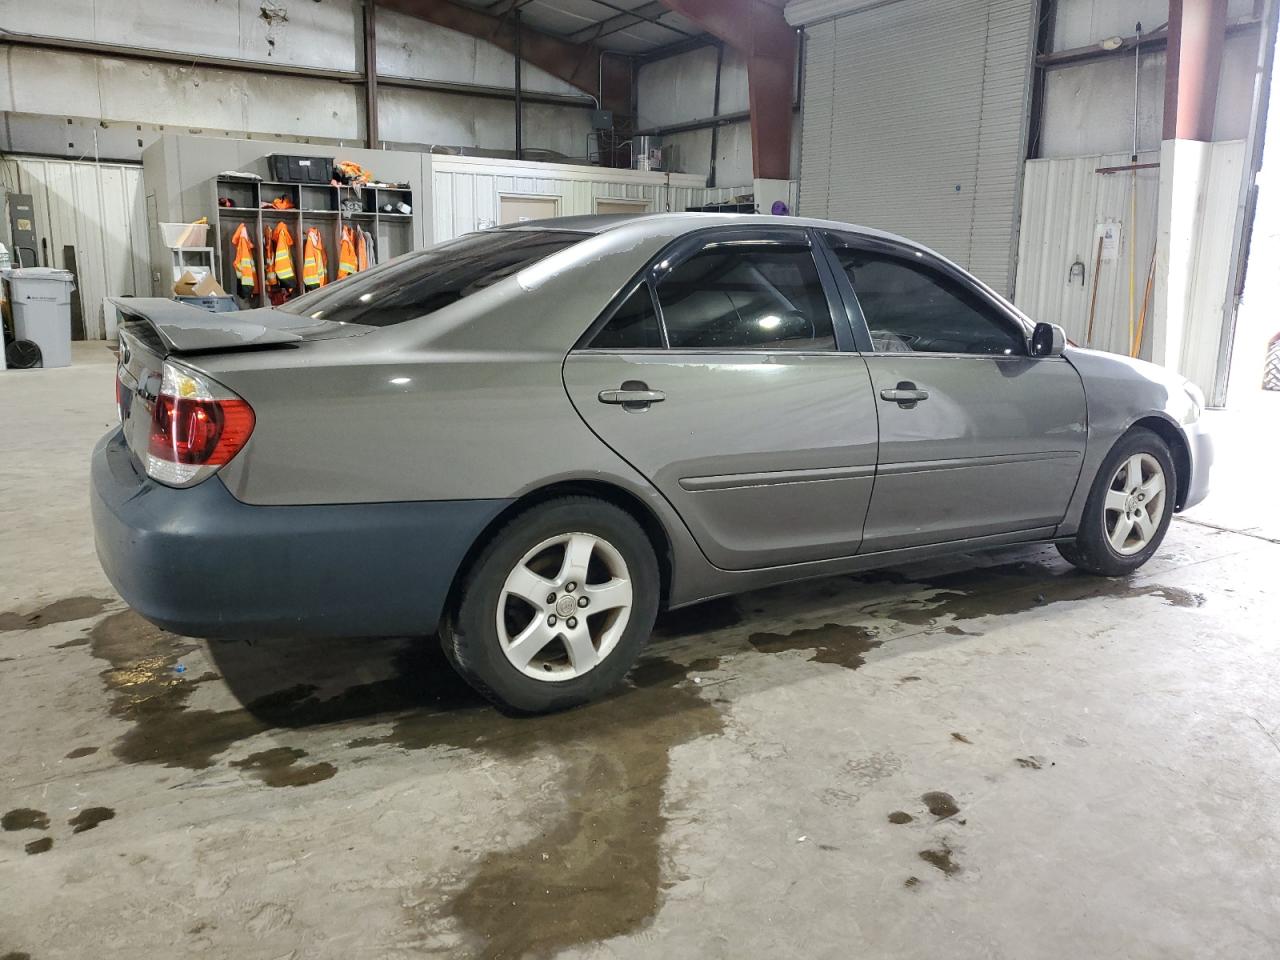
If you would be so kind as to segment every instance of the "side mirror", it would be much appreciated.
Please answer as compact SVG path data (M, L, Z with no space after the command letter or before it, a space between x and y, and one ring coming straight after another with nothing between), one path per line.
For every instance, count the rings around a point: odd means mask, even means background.
M1063 328L1055 324L1040 322L1035 325L1031 340L1031 356L1038 358L1044 358L1060 356L1063 352L1066 344L1066 337Z

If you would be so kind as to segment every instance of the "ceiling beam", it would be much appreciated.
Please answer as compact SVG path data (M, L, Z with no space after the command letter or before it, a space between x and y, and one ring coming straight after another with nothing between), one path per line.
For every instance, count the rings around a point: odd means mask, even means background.
M631 67L616 57L602 58L603 49L591 43L574 43L564 38L521 25L521 57L524 62L533 65L597 98L603 107L621 115L629 115L631 104ZM504 16L445 0L377 0L378 6L417 18L487 42L515 55L515 30L511 17L504 15L527 0L502 0L492 9L502 9Z
M620 9L609 3L603 3L599 0L591 0L603 6L619 11L616 15L569 34L568 39L577 42L592 42L640 23L646 23L658 26L684 37L690 37L694 35L669 24L661 22L662 15L670 12L661 0L653 0L629 11Z

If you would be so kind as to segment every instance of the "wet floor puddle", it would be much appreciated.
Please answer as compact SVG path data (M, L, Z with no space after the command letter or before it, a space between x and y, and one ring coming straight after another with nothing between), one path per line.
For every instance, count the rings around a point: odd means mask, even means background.
M48 625L91 618L104 611L111 601L105 599L88 596L77 596L56 601L30 613L21 613L12 611L0 612L0 631L13 631L38 629ZM58 645L64 647L76 644L69 643Z
M197 644L161 631L128 611L104 617L91 631L91 652L109 665L101 675L111 696L110 713L131 724L112 749L125 762L203 770L238 742L264 732L374 721L387 733L352 737L347 747L416 750L441 747L484 752L517 761L543 755L553 757L561 770L556 809L541 835L519 848L481 855L469 877L414 914L414 922L430 928L449 927L487 957L550 954L568 946L608 938L637 929L656 914L663 892L661 840L666 824L662 804L672 748L721 730L720 714L687 679L691 668L662 657L649 657L636 668L629 687L601 702L570 712L536 719L507 717L484 704L450 672L445 662L424 641L369 641L369 658L393 650L391 676L325 694L320 684L308 682L307 645L209 645L210 654L232 691L249 673L299 677L299 683L245 699L245 707L226 710L195 708L189 702L204 678L187 679L174 668ZM231 767L274 788L306 786L333 777L336 764L310 761L300 748L279 745L230 762ZM715 670L715 657L696 661L699 670ZM287 650L288 663L271 660Z
M316 680L308 665L325 656L324 648L294 644L272 654L273 645L211 644L209 650L220 672L191 678L174 669L199 644L156 629L128 610L102 618L88 634L90 652L109 666L102 672L112 715L130 723L112 751L125 762L203 770L239 742L261 734L337 723L357 728L375 721L385 733L352 736L350 750L450 748L485 752L515 761L550 754L562 770L555 809L544 832L519 848L482 854L469 877L412 911L416 925L433 928L446 923L487 957L549 955L568 947L636 931L656 915L663 891L661 840L666 824L662 803L672 748L721 731L722 716L688 679L694 673L716 670L718 658L704 657L687 664L651 654L631 673L631 686L604 701L564 714L534 719L508 718L477 700L426 642L412 640L352 642L369 660L391 659L390 676L338 687ZM919 579L889 573L874 580L930 593L892 597L861 608L873 618L919 625L1017 613L1055 602L1103 597L1156 596L1176 606L1199 606L1204 598L1187 591L1079 576L1026 561ZM887 639L873 626L829 624L782 633L752 633L746 643L758 653L807 650L810 661L856 669ZM298 747L281 744L230 763L246 776L273 787L307 787L335 776L337 764L312 760ZM657 633L669 639L726 629L742 622L738 606L730 599L665 615ZM218 711L189 705L200 683L222 678L244 706ZM101 607L92 603L21 616L22 630ZM949 850L929 850L920 857L947 875L958 870ZM276 658L269 677L297 679L261 690L262 660ZM951 624L947 633L970 634ZM7 613L0 624L17 622Z

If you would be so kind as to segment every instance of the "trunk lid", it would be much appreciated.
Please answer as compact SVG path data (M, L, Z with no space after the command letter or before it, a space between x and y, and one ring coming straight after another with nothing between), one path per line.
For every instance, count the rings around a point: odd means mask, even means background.
M186 354L280 347L304 341L361 335L373 331L370 326L322 321L269 308L216 313L165 298L107 298L119 312L124 326L141 323L150 326L166 354Z
M172 356L198 367L200 355L248 350L297 348L309 341L362 335L376 329L370 326L320 321L267 308L227 313L214 313L164 298L108 298L120 313L119 336L120 346L116 387L118 413L126 445L140 460L145 462L156 401L162 384L164 360Z

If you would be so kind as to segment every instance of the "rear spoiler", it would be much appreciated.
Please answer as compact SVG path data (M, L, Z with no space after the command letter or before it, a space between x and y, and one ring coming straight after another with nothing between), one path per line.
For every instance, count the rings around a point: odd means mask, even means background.
M168 350L174 353L193 353L275 346L299 342L305 338L286 330L267 326L249 319L242 319L234 312L215 313L165 298L106 298L116 309L122 319L146 322L153 328Z

